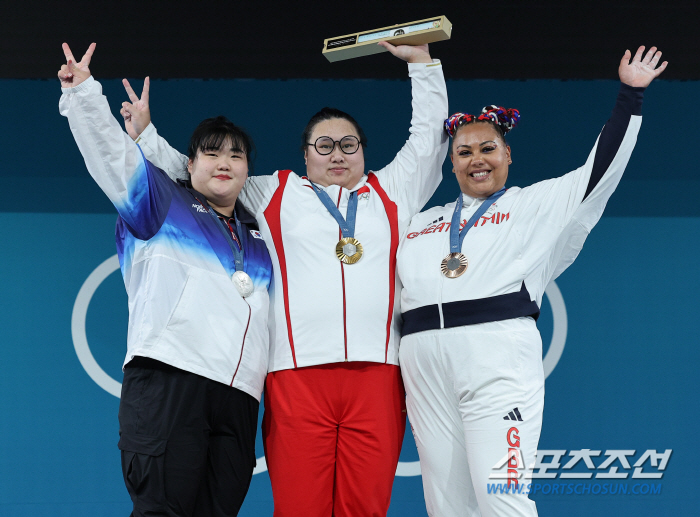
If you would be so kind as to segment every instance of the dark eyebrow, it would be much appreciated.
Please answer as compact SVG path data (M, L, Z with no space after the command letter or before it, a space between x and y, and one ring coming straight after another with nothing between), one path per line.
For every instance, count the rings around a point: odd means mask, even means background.
M201 151L205 153L210 152L226 152L226 150L221 148L211 147L212 148L206 148ZM245 151L237 147L231 147L228 152L236 153L245 154Z
M494 144L497 142L493 141L485 141L481 143L478 145L482 146L488 143L492 143ZM471 148L471 146L464 144L460 145L459 144L458 148L462 147Z

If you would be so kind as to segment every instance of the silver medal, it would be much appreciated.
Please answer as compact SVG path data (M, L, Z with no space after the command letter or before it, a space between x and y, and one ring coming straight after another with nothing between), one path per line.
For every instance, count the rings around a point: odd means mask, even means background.
M237 271L232 275L231 279L234 285L242 297L245 298L249 296L253 293L254 289L254 285L252 280L248 274L243 271Z

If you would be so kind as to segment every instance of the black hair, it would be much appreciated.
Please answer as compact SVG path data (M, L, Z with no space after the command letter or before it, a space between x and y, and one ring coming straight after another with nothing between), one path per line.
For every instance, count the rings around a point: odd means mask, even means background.
M307 124L302 134L302 140L301 149L303 153L306 149L314 129L317 124L323 121L335 119L342 119L347 121L353 125L359 137L360 142L365 149L368 143L366 135L360 126L354 118L348 114L338 109L328 107L324 107L322 110L313 115Z
M242 128L234 124L224 116L217 116L217 117L205 119L195 129L191 137L188 149L188 157L194 161L198 151L218 150L228 139L231 143L233 149L239 150L245 154L248 164L248 168L252 172L255 153L255 147L252 139L248 133Z

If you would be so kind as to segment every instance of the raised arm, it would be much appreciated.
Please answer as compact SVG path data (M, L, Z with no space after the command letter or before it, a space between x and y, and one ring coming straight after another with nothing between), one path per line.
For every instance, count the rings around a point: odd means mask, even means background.
M152 123L149 104L150 86L150 79L146 77L140 99L136 94L126 78L122 81L131 102L123 102L120 112L124 119L126 129L128 133L140 146L147 160L163 170L173 180L188 180L190 175L187 171L188 157L182 154L172 147L164 138L160 136ZM265 175L248 178L240 194L238 199L248 211L255 215L264 208L273 194L278 183L277 176Z
M644 57L644 47L640 47L631 62L629 50L624 53L619 69L621 83L617 100L610 117L600 134L585 164L578 169L561 177L541 182L528 188L533 202L541 206L540 217L565 225L573 218L588 231L598 222L608 200L618 185L635 145L642 118L641 113L644 89L666 68L666 62L657 67L661 54L653 46Z
M607 202L619 183L636 143L636 139L641 123L642 107L644 92L651 82L662 73L668 62L659 63L662 54L654 46L644 55L645 47L641 46L632 58L630 50L626 50L619 65L618 72L621 83L617 99L610 118L606 123L591 154L582 172L588 176L580 204L575 210L573 218L589 231L597 222L601 216Z
M391 163L376 173L380 182L392 198L401 201L400 206L406 209L404 216L410 217L421 210L437 188L442 178L442 167L448 148L448 140L443 130L443 120L447 118L448 106L447 93L441 63L431 58L426 45L414 47L410 46L394 46L384 42L380 44L394 55L408 62L409 71L412 87L412 116L409 138Z
M131 102L123 102L120 112L124 119L126 131L140 146L146 158L152 163L166 172L170 178L174 180L181 179L185 180L189 178L187 171L188 158L169 145L167 141L158 134L156 128L151 122L151 117L149 104L150 84L150 77L145 77L141 98L138 97L127 79L121 80Z
M106 99L102 94L101 86L91 75L89 66L95 47L93 42L80 62L76 62L68 45L63 43L66 62L58 72L63 92L59 104L60 113L68 119L70 127L90 174L112 202L135 236L141 239L148 239L159 229L169 206L171 191L158 184L168 180L150 164L146 162L138 147L128 135L123 132L118 122L112 115Z
M589 196L605 174L608 172L629 127L632 116L641 116L641 111L644 91L654 78L658 77L667 66L667 62L656 68L662 54L653 46L643 58L643 45L637 51L634 57L630 62L631 54L628 49L623 56L618 71L621 85L616 104L610 118L603 129L600 135L588 184L584 196L584 200Z
M632 60L630 50L625 52L618 70L621 83L620 90L610 118L604 127L585 166L565 176L541 184L552 183L551 197L557 196L564 204L560 220L565 223L549 258L550 279L556 278L575 260L592 228L599 220L608 200L618 184L632 153L641 121L641 113L644 89L668 66L666 61L657 67L661 54L654 46L644 55L644 47L640 47ZM568 197L561 187L570 189L571 193Z

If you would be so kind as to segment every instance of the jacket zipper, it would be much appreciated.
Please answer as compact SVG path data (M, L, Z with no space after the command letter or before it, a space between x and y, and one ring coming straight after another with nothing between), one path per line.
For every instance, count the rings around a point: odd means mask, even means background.
M344 344L345 362L348 362L347 333L346 310L346 296L345 292L344 271L344 263L339 260L341 269L341 275L343 295L343 316L344 338ZM342 195L342 187L339 187L339 194L337 203L337 207L339 210L339 206ZM339 229L339 240L342 239L342 231L343 230Z
M249 312L248 319L241 346L241 350L239 360L231 382L230 386L232 386L241 363L243 353L245 344L245 341L250 322L251 316L251 308L247 301L244 298L243 300L248 306Z

